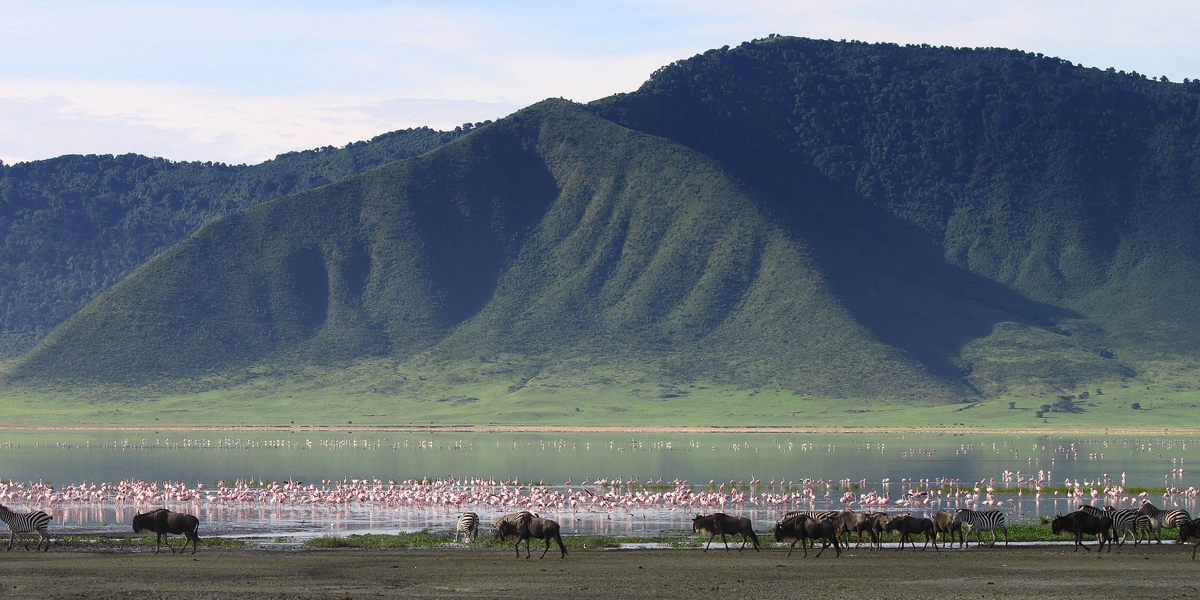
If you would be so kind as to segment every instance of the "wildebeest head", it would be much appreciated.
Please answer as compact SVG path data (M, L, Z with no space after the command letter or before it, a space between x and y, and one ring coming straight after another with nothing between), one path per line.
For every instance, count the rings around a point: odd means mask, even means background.
M777 523L774 527L774 537L776 542L782 542L795 540L800 538L804 523L808 518L801 514L800 516Z
M132 522L132 528L135 533L156 533L155 523L162 518L161 516L167 509L159 509L146 513L136 514Z
M715 515L698 515L693 518L693 532L697 533L714 535L717 533L715 525Z
M1065 517L1057 513L1055 517L1051 522L1052 534L1057 535L1065 532L1069 530L1069 520Z
M521 538L521 527L516 523L509 521L501 521L496 524L494 536L496 540L511 542L519 542Z

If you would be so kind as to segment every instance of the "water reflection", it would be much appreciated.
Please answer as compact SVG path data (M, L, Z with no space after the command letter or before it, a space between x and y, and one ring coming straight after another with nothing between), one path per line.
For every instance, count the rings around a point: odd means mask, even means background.
M1078 503L1136 506L1144 499L1197 512L1195 492L1185 464L1200 454L1193 438L1170 437L912 434L531 434L287 432L4 431L0 433L0 480L20 483L0 489L0 501L17 509L42 508L55 515L55 526L73 530L125 530L136 512L164 505L200 516L207 533L304 536L330 532L450 529L461 510L476 510L487 520L526 506L563 523L565 530L618 534L689 528L693 514L721 510L769 523L788 510L883 509L921 514L961 507L1000 508L1021 523L1073 510ZM404 485L404 481L454 482L468 498L459 503L378 500L337 503L214 499L222 481L238 481L258 493L274 484L311 487L325 499L341 486ZM179 494L142 497L65 497L70 488L116 486L123 479L175 489ZM673 494L683 481L695 502L635 502L636 493ZM525 483L522 497L490 504L485 497L503 481ZM29 495L38 484L64 497L56 500ZM598 505L588 496L610 496L611 505ZM553 504L528 504L531 492Z

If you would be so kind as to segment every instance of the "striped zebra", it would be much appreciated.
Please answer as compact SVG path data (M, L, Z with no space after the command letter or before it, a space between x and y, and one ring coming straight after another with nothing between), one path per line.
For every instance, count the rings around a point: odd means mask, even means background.
M837 511L791 511L786 513L780 521L780 523L802 516L818 521L831 521L837 518L841 512Z
M1009 542L1005 518L1004 514L998 510L980 511L963 508L956 511L953 523L958 523L968 528L967 538L971 532L975 532L978 545L982 546L981 531L989 531L992 535L992 541L990 547L994 547L997 540L996 530L1004 530L1006 547Z
M1190 521L1191 517L1187 511L1182 509L1171 509L1161 510L1148 501L1143 500L1142 506L1139 510L1140 513L1149 517L1151 521L1151 530L1155 532L1157 541L1161 544L1161 530L1165 528L1170 529L1178 528L1181 525Z
M1103 509L1088 505L1079 505L1079 511L1095 516L1108 516L1112 521L1113 539L1120 537L1120 546L1125 543L1129 534L1132 533L1135 539L1135 547L1139 542L1143 531L1148 542L1151 528L1151 519L1147 516L1134 509L1118 509L1112 506L1107 506Z
M465 543L470 543L478 534L479 523L480 521L478 514L474 512L466 512L460 516L457 522L455 542L457 542L460 534L465 534Z
M45 550L48 551L50 547L50 538L48 534L48 526L53 517L42 511L35 511L27 513L16 513L0 504L0 520L6 524L10 530L10 543L7 550L11 550L15 541L19 536L36 534L40 538L36 549L41 550L42 541L46 544ZM28 547L26 543L25 548L28 552Z

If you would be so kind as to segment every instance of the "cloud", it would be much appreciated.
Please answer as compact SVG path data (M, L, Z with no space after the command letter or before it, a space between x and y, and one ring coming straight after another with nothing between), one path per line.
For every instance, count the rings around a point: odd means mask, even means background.
M1190 0L1069 2L1050 0L965 1L959 0L743 0L660 0L656 2L554 3L532 0L495 3L478 0L448 0L439 3L350 0L332 5L314 1L235 0L171 3L149 0L44 3L0 1L0 155L4 160L46 158L60 154L137 152L170 158L254 162L291 150L347 143L399 128L424 125L442 128L499 117L549 96L585 101L636 88L658 67L706 50L776 33L821 38L964 46L1002 46L1042 53L1093 66L1168 75L1173 80L1200 76L1193 57L1200 54L1200 15Z
M220 90L192 86L119 82L58 82L0 81L0 159L10 163L71 153L117 154L133 152L177 160L216 160L233 163L256 163L287 151L329 145L338 146L397 129L424 126L446 129L464 123L498 118L519 108L515 103L502 101L391 98L366 95L312 94L244 97L230 95Z

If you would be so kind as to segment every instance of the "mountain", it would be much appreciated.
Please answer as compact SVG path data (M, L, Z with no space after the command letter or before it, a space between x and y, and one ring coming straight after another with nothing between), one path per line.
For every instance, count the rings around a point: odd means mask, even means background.
M462 135L462 128L451 133L420 128L392 132L339 148L330 147L279 155L274 159L254 166L201 162L177 162L137 155L73 155L12 165L0 164L0 303L0 358L11 357L28 349L53 328L156 253L178 241L212 219L270 199L323 185L392 161L420 154Z
M1192 364L1200 347L1197 253L1200 85L1087 68L1023 51L848 43L774 37L706 53L662 68L640 89L583 106L550 99L419 156L220 217L144 264L72 316L9 369L9 382L26 387L58 383L202 390L317 368L353 372L362 393L406 397L483 386L500 395L518 393L550 375L593 381L651 381L667 399L696 384L784 390L798 396L950 402L1015 394L1074 393L1134 377L1149 367ZM414 371L437 373L444 386L432 391L408 379Z

